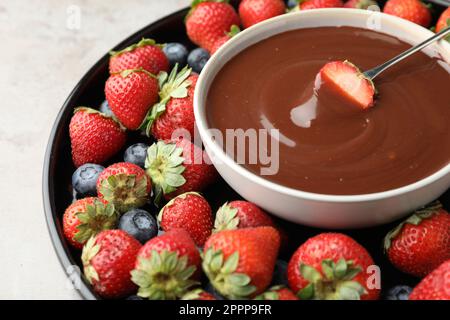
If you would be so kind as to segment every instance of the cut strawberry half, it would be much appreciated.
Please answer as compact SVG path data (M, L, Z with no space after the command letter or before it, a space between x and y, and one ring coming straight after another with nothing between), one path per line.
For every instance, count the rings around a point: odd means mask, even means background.
M368 78L353 64L347 61L334 61L326 64L320 71L320 75L323 82L332 86L338 93L351 101L362 109L366 109L374 105L375 88L373 82Z

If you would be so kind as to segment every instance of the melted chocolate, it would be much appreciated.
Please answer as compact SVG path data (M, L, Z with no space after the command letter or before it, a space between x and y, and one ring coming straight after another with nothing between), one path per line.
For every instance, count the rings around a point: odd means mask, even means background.
M246 49L228 62L215 78L208 93L207 101L208 127L220 129L224 134L226 129L260 129L272 126L280 130L282 137L279 151L280 165L278 173L264 178L295 189L324 194L347 195L373 193L401 187L417 181L439 170L450 162L450 66L438 58L432 58L423 53L418 53L381 74L375 81L378 96L374 107L364 111L354 106L325 87L314 93L314 83L318 72L325 63L335 60L350 60L362 70L367 70L393 57L412 46L393 37L373 31L348 27L324 27L296 30L274 36ZM243 165L250 171L260 175L261 163Z

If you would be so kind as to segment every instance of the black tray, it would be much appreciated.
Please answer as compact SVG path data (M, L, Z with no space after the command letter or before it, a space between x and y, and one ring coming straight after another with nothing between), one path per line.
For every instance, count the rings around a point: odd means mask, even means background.
M109 56L107 53L91 68L75 87L65 102L58 114L51 132L45 156L43 175L43 192L44 208L47 224L54 248L65 271L71 274L74 269L70 266L79 266L82 271L80 252L71 248L65 240L62 229L62 217L66 208L73 200L71 185L71 175L75 169L72 162L68 127L74 108L81 105L98 107L104 99L103 88L108 76L108 62ZM384 235L396 224L390 224L379 227L348 231L341 231L353 237L367 248L382 271L382 285L385 289L391 286L400 284L414 285L419 281L402 273L393 268L383 255L382 250L382 242ZM182 42L190 48L194 47L187 38L183 21L188 9L184 9L172 14L153 23L132 35L114 48L116 50L127 46L138 41L143 37L155 38L159 43L174 42ZM295 225L282 221L278 221L289 233L289 247L283 258L288 259L294 250L309 237L319 233L323 230ZM220 181L204 193L214 211L224 202L240 198L225 182ZM82 297L86 299L99 299L82 275L79 291ZM148 138L144 138L136 134L129 136L129 143L136 141L142 141L149 142ZM450 203L450 191L440 199L448 209ZM444 7L434 5L434 20ZM121 151L116 159L111 159L110 164L121 160ZM446 3L446 0L434 0L434 2Z

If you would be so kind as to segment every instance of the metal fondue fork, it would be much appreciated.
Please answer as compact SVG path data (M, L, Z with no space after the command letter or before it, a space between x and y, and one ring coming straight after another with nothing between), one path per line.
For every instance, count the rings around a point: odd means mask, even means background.
M364 72L363 73L366 77L372 80L376 77L382 72L398 62L406 58L427 46L435 41L444 37L448 34L450 34L450 27L447 27L428 39L417 45L405 51L397 56L382 64Z

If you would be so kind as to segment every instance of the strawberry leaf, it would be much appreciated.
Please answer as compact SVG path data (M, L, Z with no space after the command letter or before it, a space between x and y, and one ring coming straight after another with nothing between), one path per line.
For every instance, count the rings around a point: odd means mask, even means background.
M237 216L238 210L239 209L233 208L227 203L226 203L220 207L216 214L216 215L213 232L217 232L225 230L232 230L237 229L238 226L240 221L239 217Z
M225 3L229 3L229 0L193 0L191 4L191 8L194 8L198 6L199 4L207 2Z
M197 300L201 297L200 296L204 291L201 289L195 289L191 291L190 291L181 297L181 300Z
M175 191L187 181L185 179L182 175L185 169L183 165L184 160L182 148L177 147L175 143L166 143L163 141L159 141L148 148L147 152L147 156L145 164L146 172L151 179L154 187L155 194L159 194L158 197L162 194L168 194Z
M431 217L435 214L442 209L442 204L437 200L420 209L416 210L413 214L404 221L400 223L397 227L388 232L384 239L384 251L387 252L391 246L392 240L396 238L401 232L405 224L418 225L425 219L427 219Z
M335 266L334 269L334 273L337 279L340 279L346 275L348 267L348 265L345 259L341 258ZM332 279L331 277L330 279Z
M235 252L225 260L222 251L209 248L204 255L203 264L202 262L203 269L214 287L223 295L232 299L240 299L247 298L256 291L256 287L251 284L251 278L247 275L243 273L239 273L235 272L238 266L239 260L239 253Z
M230 27L230 31L227 33L225 34L227 35L231 38L235 36L241 32L241 31L238 25L233 25Z
M147 191L148 179L145 175L137 180L135 175L131 175L123 173L109 176L108 178L102 181L99 190L107 202L114 204L114 205L118 212L124 213L132 209L141 207L147 203L148 197L149 195Z
M286 288L282 285L275 285L277 286L273 286L267 290L267 291L260 295L254 298L256 299L253 300L279 300L279 294L277 291Z
M311 283L309 284L298 292L297 295L301 300L309 300L313 298L315 294L313 293L315 292L314 285L315 284Z
M360 300L361 295L366 294L367 294L367 292L363 286L358 282L354 281L348 281L340 284L337 290L337 297L341 300Z
M260 295L255 298L254 300L279 300L279 294L277 292L273 291L267 291Z
M191 83L188 79L191 74L192 70L187 66L178 73L178 64L176 64L169 75L165 72L161 72L158 76L160 91L159 95L161 100L151 108L150 108L144 121L140 128L145 131L146 136L151 136L151 128L153 124L166 110L166 105L172 98L176 98L180 99L188 96L188 89Z
M335 265L333 261L328 259L322 261L322 271L327 279L334 279L334 273Z
M149 258L138 258L138 267L131 272L132 280L135 284L139 286L138 295L151 300L163 300L180 298L187 292L189 288L197 284L197 282L191 279L196 269L194 265L188 265L188 260L187 256L180 256L175 252L171 252L163 249L160 253L153 249Z
M330 259L324 259L321 263L321 269L323 276L318 270L311 266L302 263L300 266L300 271L303 278L310 283L297 293L300 299L338 300L359 300L360 296L367 293L364 287L359 282L351 280L363 270L359 266L355 267L353 265L353 261L340 258L336 264Z
M96 245L96 239L95 237L91 237L88 241L83 248L81 259L83 264L84 269L84 273L89 283L92 284L94 280L96 281L100 280L97 272L93 266L92 267L91 261L98 253L100 250L100 245Z
M300 268L300 272L303 278L304 278L310 282L310 283L314 283L322 279L322 276L319 271L318 271L314 268L311 266L301 263Z
M164 45L157 44L155 40L144 38L137 43L136 43L122 50L118 51L110 51L110 53L111 57L115 57L120 55L126 52L131 52L138 48L146 46L157 46L163 49Z
M73 239L79 243L83 243L93 236L104 230L113 229L116 225L119 217L119 213L115 209L114 205L111 203L105 204L97 199L96 199L92 205L87 205L84 212L79 212L75 214L81 223L77 227L77 231L74 236Z

